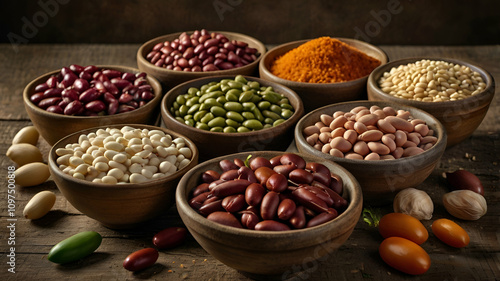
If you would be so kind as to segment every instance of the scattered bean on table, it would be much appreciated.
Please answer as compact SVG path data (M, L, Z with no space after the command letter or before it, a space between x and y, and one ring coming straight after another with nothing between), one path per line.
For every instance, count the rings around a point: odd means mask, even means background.
M191 207L211 221L230 226L255 230L281 231L315 226L325 223L334 219L348 207L348 200L341 196L343 192L343 181L339 176L333 173L323 164L311 162L307 162L297 154L285 153L269 159L262 157L255 157L249 161L249 165L242 164L241 159L223 160L219 162L220 173L214 170L206 170L201 177L203 182L193 189L189 202Z
M223 34L215 32L209 32L205 29L195 31L190 35L185 32L181 33L178 38L171 41L159 42L153 48L146 56L147 60L156 66L165 68L171 70L193 72L224 70L241 67L255 61L260 54L257 49L249 46L248 43L238 40L230 40Z
M195 127L199 129L212 131L214 132L237 133L247 132L269 128L276 126L284 122L294 114L294 109L287 98L282 94L276 93L273 88L260 85L258 81L251 81L240 75L232 79L224 79L218 82L214 81L200 87L199 89L194 87L189 88L187 93L182 95L177 96L176 100L172 103L170 110L177 120L187 125Z
M378 82L380 89L384 92L399 98L428 102L436 102L460 100L477 94L481 92L485 89L486 85L483 79L479 73L466 66L443 61L427 60L427 59L422 60L392 68L389 72L384 73Z
M154 90L146 78L147 74L142 72L137 74L111 69L101 69L94 65L84 66L73 64L68 67L63 67L60 72L50 77L44 82L35 87L35 93L29 97L32 103L49 112L66 115L89 116L111 115L131 111L143 106L154 98Z
M79 179L108 184L137 183L168 176L185 167L190 163L193 155L184 138L179 137L175 138L161 130L138 129L129 126L125 126L119 129L114 128L99 129L95 132L80 135L77 143L69 144L65 147L56 149L57 157L56 161L62 171L67 174Z
M417 155L433 147L439 138L434 136L434 131L428 126L424 120L413 118L408 110L397 110L391 107L381 107L374 105L369 108L362 106L355 107L348 112L338 111L331 115L322 114L318 122L303 129L303 134L307 142L316 149L330 155L348 159L381 160L388 160Z

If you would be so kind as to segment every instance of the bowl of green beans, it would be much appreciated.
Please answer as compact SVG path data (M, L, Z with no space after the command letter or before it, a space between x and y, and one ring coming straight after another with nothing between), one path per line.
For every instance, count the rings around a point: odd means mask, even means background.
M161 117L167 128L185 135L194 141L200 152L200 159L210 159L215 157L238 152L269 150L285 151L293 140L293 128L304 113L303 103L299 96L292 90L280 84L254 77L238 75L234 76L215 76L196 79L178 85L166 93L161 103Z

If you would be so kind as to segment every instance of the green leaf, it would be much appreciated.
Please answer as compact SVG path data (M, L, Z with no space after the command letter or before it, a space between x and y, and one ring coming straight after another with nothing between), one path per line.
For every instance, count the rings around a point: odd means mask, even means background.
M252 157L252 155L248 155L245 161L244 162L245 166L250 168L249 161Z
M379 222L382 216L380 211L381 210L372 208L366 207L368 208L364 208L362 214L363 215L363 219L369 226L378 227Z

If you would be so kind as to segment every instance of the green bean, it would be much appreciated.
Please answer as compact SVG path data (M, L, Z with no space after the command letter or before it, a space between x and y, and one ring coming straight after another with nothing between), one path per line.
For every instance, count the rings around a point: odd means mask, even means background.
M260 88L260 86L259 82L255 81L250 81L246 84L252 89L259 90Z
M196 96L190 98L186 101L185 105L190 107L194 105L194 104L198 104L199 102L200 97Z
M223 108L219 106L212 106L210 109L210 111L214 116L221 117L226 115L227 111Z
M269 109L271 111L277 114L281 114L282 110L283 109L279 106L274 104L270 106Z
M225 121L227 125L232 127L236 128L240 126L241 126L241 122L238 122L234 120L230 119L226 119Z
M244 109L244 110L248 111L251 111L256 108L256 105L252 102L246 102L242 103L242 105Z
M224 108L225 109L229 111L234 111L239 112L243 111L243 105L241 103L229 101L223 104Z
M258 120L262 122L264 119L265 118L261 112L256 106L252 111L254 114L257 120Z
M186 114L183 118L184 120L193 119L193 115L189 114L187 116Z
M182 116L186 115L189 109L189 107L187 107L187 106L183 104L184 105L181 105L179 109L180 115L181 116Z
M269 118L276 120L281 118L281 116L271 111L267 110L263 110L262 113L263 116Z
M211 106L210 104L202 103L200 106L199 110L208 110L206 111L210 110Z
M243 115L239 113L234 111L229 111L226 113L226 117L231 120L242 123L245 119ZM249 119L248 117L247 119Z
M207 114L208 111L206 110L202 110L197 112L193 115L193 119L198 122L199 121L200 121L205 114Z
M254 94L252 91L244 91L246 92L242 92L239 97L239 101L240 103L249 101L253 98Z
M243 85L243 83L236 81L230 81L226 84L232 88L241 89Z
M217 126L218 127L214 127L210 128L210 131L213 132L223 132L223 127Z
M264 121L265 124L273 124L274 120L275 119L269 118L265 118Z
M293 110L293 106L292 106L289 104L282 104L279 106L283 109L286 109Z
M244 77L240 75L238 75L235 77L235 81L240 83L244 84L248 83L247 79Z
M224 95L217 97L216 101L222 104L227 103L225 102L229 102L228 101Z
M221 105L220 103L216 101L217 100L213 98L209 98L205 100L204 103L209 105L212 106L218 106L222 107L222 103Z
M268 92L263 93L262 96L263 99L272 103L276 103L280 101L281 100L281 96L275 93L271 92L268 91Z
M197 122L195 126L196 128L204 130L208 130L206 131L210 130L210 127L206 124L201 122Z
M193 125L194 127L195 121L192 119L187 119L189 120L185 120L184 123L187 125L192 127Z
M244 127L246 127L253 130L259 130L263 128L263 124L258 120L254 119L249 119L251 120L246 120L242 123Z
M237 131L234 127L228 126L227 126L223 128L223 132L226 133L236 133Z
M188 109L187 114L192 114L196 113L199 109L201 105L198 103L193 105ZM187 104L186 106L188 106Z
M243 90L241 91L249 91L251 89L250 86L249 86L246 84L244 84L241 89Z
M176 97L176 102L181 105L185 104L186 100L183 95L180 95Z
M256 119L255 115L251 112L245 111L240 114L246 119Z
M185 120L181 117L175 117L176 120L182 123L184 123Z
M254 103L257 103L261 101L262 99L263 98L259 95L253 95L251 100L250 101Z
M180 105L177 101L174 101L173 105L172 103L172 106L174 109L175 110L179 109Z
M220 83L216 83L218 84L213 85L206 89L208 90L205 91L209 92L213 92L219 90L220 90L221 83L220 85Z
M189 88L187 93L192 96L196 95L199 91L198 89L194 87L191 87Z
M225 119L221 117L215 117L207 123L208 126L212 128L215 127L221 127L225 126Z
M208 122L212 120L212 118L213 120L215 116L210 112L206 114L201 118L200 122L201 121L203 123L208 124Z
M262 110L269 109L271 105L271 103L267 101L262 101L258 103L258 108Z
M290 118L293 114L293 112L291 110L287 109L283 109L281 113L281 118L282 116L285 120L286 119Z
M273 127L276 126L277 126L286 121L285 119L277 119L277 121L276 119L272 125Z
M246 127L242 126L241 126L237 128L237 132L239 133L250 132L251 130Z
M224 92L226 92L232 88L226 83L227 84L222 84L221 86L221 90Z

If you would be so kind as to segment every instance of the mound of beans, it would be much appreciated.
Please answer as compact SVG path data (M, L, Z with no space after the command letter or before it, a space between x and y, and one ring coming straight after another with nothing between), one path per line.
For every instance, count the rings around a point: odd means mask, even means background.
M185 31L177 38L172 41L158 42L146 56L147 60L156 66L165 68L170 70L194 72L224 70L240 67L248 64L256 60L259 55L256 49L248 46L248 43L236 40L229 40L225 35L214 32L211 33L204 29L195 31L189 36Z
M125 126L120 129L114 128L99 129L95 132L80 135L77 143L69 144L62 148L58 148L55 152L58 156L56 161L62 171L72 177L97 183L115 184L130 183L139 183L168 176L185 167L191 162L192 152L183 138L174 138L170 135L160 130L137 129L129 126Z
M480 74L463 65L455 64L443 61L425 60L421 60L416 62L392 68L389 72L385 72L379 80L378 83L382 91L399 98L429 102L436 102L460 100L482 92L486 86Z
M316 124L304 128L303 134L309 144L318 150L333 156L350 159L383 160L397 159L419 154L432 147L437 141L437 137L433 136L434 132L428 126L424 120L413 118L407 110L396 110L391 107L381 108L375 105L369 108L362 106L355 107L350 112L337 111L332 115L322 114Z
M91 65L83 67L79 65L74 64L67 67L63 67L58 74L53 75L44 82L35 87L35 93L30 98L31 102L43 109L49 112L67 115L84 116L89 116L112 115L131 111L143 106L149 101L154 98L154 92L152 87L148 82L146 78L146 73L139 73L135 74L111 69L99 69L98 67Z
M247 132L269 128L276 126L284 122L293 115L294 111L293 107L285 96L275 92L273 88L261 86L259 82L255 81L248 81L245 77L238 75L234 80L228 79L224 79L219 82L212 82L197 88L191 87L186 94L177 96L170 109L171 112L178 121L197 128L214 132L235 133Z
M269 159L262 157L255 157L246 163L242 160L237 158L232 161L227 159L218 162L222 173L212 170L206 170L201 177L202 183L193 189L189 202L190 206L211 221L234 227L256 230L279 231L311 227L319 225L334 219L348 207L348 201L341 196L343 192L343 181L338 175L334 174L323 164L311 162L307 162L297 154L285 153Z

